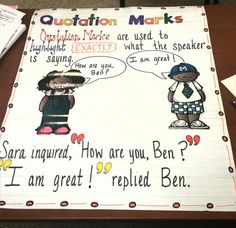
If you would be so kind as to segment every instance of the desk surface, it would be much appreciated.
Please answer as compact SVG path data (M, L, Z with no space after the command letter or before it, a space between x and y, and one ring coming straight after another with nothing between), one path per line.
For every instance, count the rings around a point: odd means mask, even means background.
M236 219L236 213L232 212L201 212L149 211L123 211L87 210L36 210L16 210L2 209L0 212L0 219L4 220L15 219L13 220L38 219L106 219L104 220L111 219ZM236 73L236 47L235 43L236 37L236 29L234 17L236 10L236 4L229 5L206 5L206 9L211 38L219 81ZM1 93L0 106L0 122L2 122L10 95L12 86L14 82L27 34L26 31L0 61L0 89ZM228 128L231 139L234 156L236 159L236 120L235 116L236 110L231 103L234 98L232 94L220 83L221 92L226 116L227 120ZM23 21L28 27L33 10L23 10L27 13Z

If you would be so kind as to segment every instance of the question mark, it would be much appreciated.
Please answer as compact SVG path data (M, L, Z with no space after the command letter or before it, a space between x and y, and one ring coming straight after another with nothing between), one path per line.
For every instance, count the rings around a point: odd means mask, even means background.
M185 147L180 149L181 151L182 161L185 161L183 151L184 153L184 149L185 151L188 146L188 143L185 141L181 141L177 144L181 145L179 144L185 144Z

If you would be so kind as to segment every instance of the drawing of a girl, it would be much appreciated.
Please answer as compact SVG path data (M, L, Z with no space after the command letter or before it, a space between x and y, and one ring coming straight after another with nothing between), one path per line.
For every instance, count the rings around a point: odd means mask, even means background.
M62 135L70 133L70 129L67 122L68 118L69 110L74 106L75 100L73 95L74 89L79 87L83 85L85 81L85 79L79 70L70 70L66 72L58 71L54 71L50 72L42 79L38 83L38 88L40 91L44 91L45 95L42 99L39 105L39 110L43 114L40 126L36 130L38 135L48 135L52 133L58 135Z

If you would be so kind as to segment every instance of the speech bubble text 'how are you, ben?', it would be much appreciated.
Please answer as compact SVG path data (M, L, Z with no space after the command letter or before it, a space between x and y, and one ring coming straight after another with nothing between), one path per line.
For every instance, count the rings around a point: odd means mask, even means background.
M85 83L88 84L100 79L105 79L115 77L121 74L125 71L127 67L126 63L119 59L114 57L106 56L90 56L92 57L87 57L80 59L72 64L71 69L79 69L86 79L87 79Z
M174 65L176 65L182 62L185 62L183 58L173 53L164 51L152 50L145 50L147 51L142 51L136 52L128 56L126 60L127 64L132 68L139 71L147 73L151 73L158 77L162 79L167 79L164 75L168 73Z

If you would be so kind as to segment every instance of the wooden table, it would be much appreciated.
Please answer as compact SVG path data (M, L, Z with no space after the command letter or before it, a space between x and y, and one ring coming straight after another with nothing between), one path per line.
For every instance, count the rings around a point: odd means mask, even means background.
M104 220L125 219L199 219L236 219L236 212L203 212L159 211L129 211L81 210L40 210L36 209L30 210L0 209L0 219L4 220L47 219L49 220L54 219L100 219ZM236 4L229 5L206 5L206 9L212 44L214 52L215 61L219 80L224 79L236 73L236 27L235 20ZM17 72L27 34L26 32L21 37L0 61L0 122L2 122L10 95L12 86ZM236 159L236 109L231 102L234 98L232 94L220 83L220 87L228 126L229 133L231 138L234 155ZM30 20L33 10L23 10L26 14L23 21L28 27Z

